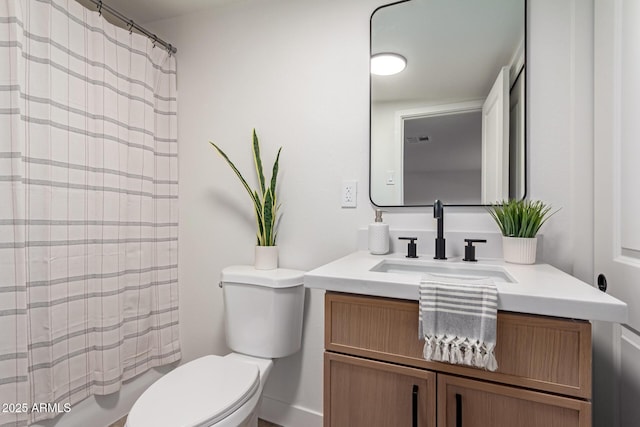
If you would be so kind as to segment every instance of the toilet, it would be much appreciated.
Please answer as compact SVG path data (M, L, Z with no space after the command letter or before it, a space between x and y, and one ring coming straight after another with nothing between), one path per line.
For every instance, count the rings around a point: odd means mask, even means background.
M301 345L304 297L303 272L289 269L257 270L252 266L230 266L222 271L220 285L223 289L225 311L224 315L226 341L233 352L225 356L208 355L189 362L171 371L149 387L134 404L127 418L126 427L232 427L257 426L257 413L264 385L273 365L273 359L285 357L297 352Z

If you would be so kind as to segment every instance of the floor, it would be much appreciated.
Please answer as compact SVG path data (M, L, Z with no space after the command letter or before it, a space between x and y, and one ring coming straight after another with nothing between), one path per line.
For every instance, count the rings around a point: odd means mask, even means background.
M259 419L258 422L258 427L282 427L264 420ZM126 421L126 417L123 417L123 418L112 424L108 427L124 427Z
M126 416L122 418L109 426L107 427L124 427L126 420Z

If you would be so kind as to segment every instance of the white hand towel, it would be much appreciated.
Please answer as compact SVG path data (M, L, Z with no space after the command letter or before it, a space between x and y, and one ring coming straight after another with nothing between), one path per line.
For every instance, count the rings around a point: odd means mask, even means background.
M424 277L419 286L420 320L419 329L420 339L425 339L424 358L429 360L468 365L493 371L498 368L494 353L496 341L497 309L497 291L493 282L487 280L460 282L452 279L442 280L429 277Z

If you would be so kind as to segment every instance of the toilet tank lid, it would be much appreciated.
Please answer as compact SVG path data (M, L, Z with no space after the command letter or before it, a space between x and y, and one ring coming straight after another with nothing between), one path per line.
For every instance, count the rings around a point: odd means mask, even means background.
M237 265L224 268L221 273L221 281L224 283L238 283L275 288L288 288L302 285L305 272L297 270L279 268L271 270L259 270L254 268L254 266L244 265Z

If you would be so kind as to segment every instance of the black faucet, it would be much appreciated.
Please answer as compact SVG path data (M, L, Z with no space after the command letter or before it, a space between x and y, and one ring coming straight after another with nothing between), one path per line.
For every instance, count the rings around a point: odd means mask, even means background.
M440 200L435 200L433 207L434 209L434 219L437 219L437 236L435 240L435 254L434 259L443 260L447 259L445 253L446 253L445 246L445 240L443 236L444 232L444 224L443 205Z

